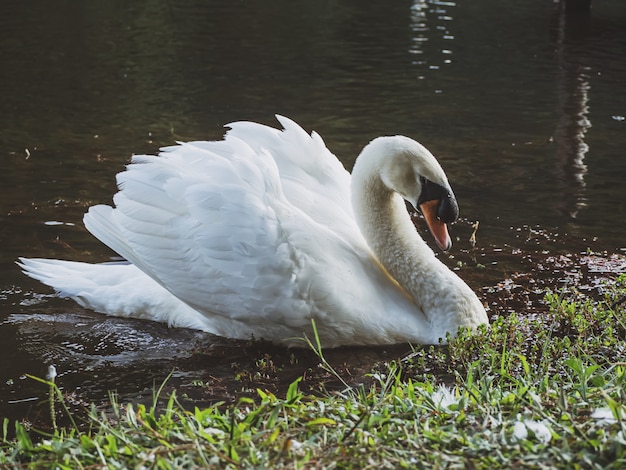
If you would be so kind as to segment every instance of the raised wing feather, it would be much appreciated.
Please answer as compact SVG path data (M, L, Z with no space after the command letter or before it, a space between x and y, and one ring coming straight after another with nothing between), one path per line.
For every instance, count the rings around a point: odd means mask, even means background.
M328 149L320 136L314 132L309 135L295 122L283 116L276 116L285 130L273 129L261 124L245 121L228 124L229 130L225 138L228 143L233 139L244 141L255 153L269 152L279 172L281 190L291 205L295 206L316 222L341 230L347 229L349 234L357 233L350 198L350 176L341 163ZM199 145L209 149L221 146L222 142L200 142Z
M164 149L160 156L136 156L125 172L118 174L119 191L114 198L116 209L96 205L85 217L85 224L92 233L186 303L208 316L218 315L246 322L261 322L263 318L295 327L308 328L311 317L323 317L338 310L352 308L366 297L371 282L384 283L354 222L349 197L350 176L315 133L310 136L290 120L280 118L286 129L282 131L251 123L234 123L224 141L186 143ZM341 322L341 314L332 321Z

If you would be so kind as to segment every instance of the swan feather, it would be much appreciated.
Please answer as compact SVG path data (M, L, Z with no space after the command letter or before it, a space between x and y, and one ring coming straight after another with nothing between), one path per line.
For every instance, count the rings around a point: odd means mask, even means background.
M315 321L324 346L407 342L434 343L458 326L451 312L441 326L424 312L425 308L451 309L444 304L455 301L453 297L415 301L381 265L359 228L352 204L352 178L316 133L308 134L290 119L278 115L282 130L251 122L233 122L222 141L181 143L163 148L158 156L138 155L116 179L120 190L114 197L115 208L100 204L89 209L83 220L88 231L131 263L120 265L83 263L40 259L20 259L21 268L30 276L55 288L60 295L71 297L81 305L103 313L165 321L171 325L197 328L219 335L244 339L252 336L290 345L303 345L302 334L312 335L311 320ZM434 269L434 282L468 287L442 264ZM438 165L430 171L447 185L445 175ZM432 292L424 292L425 298L440 293L442 287L433 287ZM421 273L417 282L428 282ZM471 317L466 323L473 326Z

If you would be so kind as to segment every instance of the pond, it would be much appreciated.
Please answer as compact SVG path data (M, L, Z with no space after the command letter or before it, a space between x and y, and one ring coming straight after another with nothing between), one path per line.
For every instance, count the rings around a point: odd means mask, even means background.
M451 254L441 255L485 300L490 287L516 273L533 272L533 253L553 256L591 252L609 255L624 255L626 152L626 10L621 0L595 1L590 15L565 15L556 2L442 1L228 1L58 2L9 0L0 5L0 155L4 166L0 176L0 267L0 411L3 416L37 422L46 412L46 389L25 374L44 377L49 364L55 364L66 396L77 404L107 401L107 390L115 390L127 401L145 400L171 372L172 384L205 384L203 400L231 399L247 386L245 374L284 371L283 383L316 366L314 359L301 352L238 343L187 330L171 330L160 324L104 317L53 296L49 289L25 277L14 263L18 256L104 261L115 255L82 228L82 215L91 204L110 203L115 190L114 174L122 170L133 153L151 153L178 140L220 139L224 124L238 119L274 124L278 112L321 134L328 146L349 169L361 148L377 135L404 134L422 142L441 160L461 205L461 220L452 228L455 245ZM409 350L407 345L394 348L347 348L330 353L336 362L356 370ZM472 250L469 240L475 220L480 222L477 247ZM489 305L490 315L503 313L497 302Z

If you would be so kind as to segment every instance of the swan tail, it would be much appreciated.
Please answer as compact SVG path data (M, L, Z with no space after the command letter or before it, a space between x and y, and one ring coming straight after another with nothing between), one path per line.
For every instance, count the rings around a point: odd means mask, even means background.
M170 326L191 328L213 333L217 332L209 319L174 297L166 290L132 265L125 263L111 263L95 264L51 259L19 258L18 265L26 275L53 288L58 296L72 299L82 307L113 316L145 319L166 323Z
M70 268L72 262L63 262L58 260L42 259L34 258L32 259L20 257L17 263L22 270L24 274L53 288L59 296L72 298L83 289L74 281L78 281L82 284L88 281Z
M19 258L18 265L26 275L53 288L59 296L73 299L83 307L93 309L103 313L110 313L93 294L104 286L112 287L120 283L119 277L113 282L113 270L104 269L106 265L96 265L78 262L50 259L28 258ZM120 269L115 269L115 275L119 276Z

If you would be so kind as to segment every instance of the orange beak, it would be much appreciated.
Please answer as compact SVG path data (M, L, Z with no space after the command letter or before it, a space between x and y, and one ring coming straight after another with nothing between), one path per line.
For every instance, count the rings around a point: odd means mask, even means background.
M420 209L425 218L427 224L439 247L444 251L450 250L452 242L447 229L447 225L437 218L437 210L441 200L431 200L425 202L420 205Z

